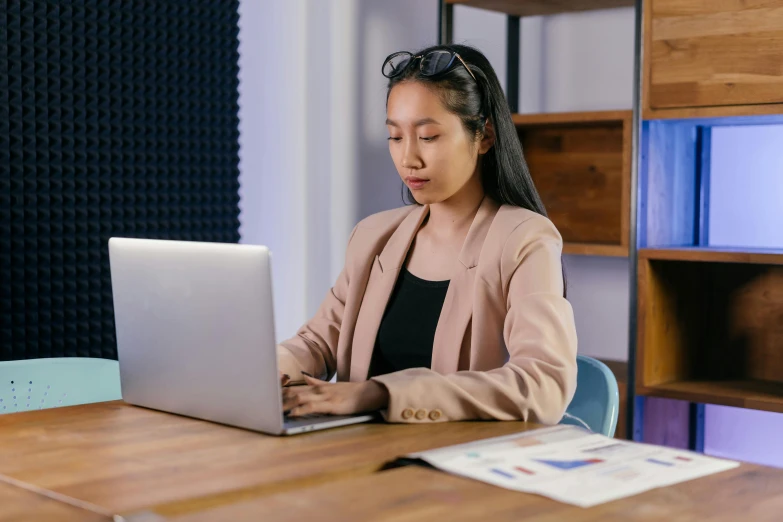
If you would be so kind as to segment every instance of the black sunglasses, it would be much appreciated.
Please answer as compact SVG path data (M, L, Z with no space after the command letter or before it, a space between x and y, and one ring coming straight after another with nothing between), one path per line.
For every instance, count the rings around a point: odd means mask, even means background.
M384 76L391 79L403 73L412 62L418 59L421 73L426 76L433 76L446 71L453 65L455 58L460 61L476 82L476 78L466 63L457 52L442 50L434 50L423 55L415 56L411 53L406 51L397 52L388 56L383 63L382 72Z

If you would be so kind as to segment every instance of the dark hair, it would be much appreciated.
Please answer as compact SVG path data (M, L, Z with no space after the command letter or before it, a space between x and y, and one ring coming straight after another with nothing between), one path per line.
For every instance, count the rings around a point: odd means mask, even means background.
M473 73L475 80L457 58L449 69L437 75L429 76L421 74L418 60L414 60L402 73L388 80L387 101L393 87L401 82L414 81L433 87L447 110L460 118L467 133L473 138L483 136L486 120L490 121L494 127L496 136L493 147L479 159L483 187L486 195L498 203L521 207L547 217L545 208L532 179L505 95L493 67L481 51L470 46L453 44L432 46L414 53L416 57L432 51L444 50L458 53ZM418 204L408 188L407 197L412 202ZM566 284L565 270L563 270L564 297Z

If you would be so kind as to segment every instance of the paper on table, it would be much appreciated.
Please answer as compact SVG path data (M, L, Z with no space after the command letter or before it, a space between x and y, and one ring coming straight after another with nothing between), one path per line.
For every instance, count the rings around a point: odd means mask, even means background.
M421 459L444 471L482 481L508 489L543 495L562 502L583 507L588 507L637 494L648 490L697 478L737 467L738 463L687 451L619 440L592 433L575 426L563 425L408 455L408 457Z

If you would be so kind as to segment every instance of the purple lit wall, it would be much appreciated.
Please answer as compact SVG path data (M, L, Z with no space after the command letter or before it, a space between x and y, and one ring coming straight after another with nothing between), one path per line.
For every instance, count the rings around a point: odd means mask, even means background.
M708 238L711 245L753 248L772 248L783 249L783 170L783 125L755 125L751 126L717 127L712 128L712 141L710 165L710 205Z
M783 432L783 414L723 406L707 405L705 413L705 439L704 452L711 455L772 466L783 467L783 442L780 437Z
M708 236L710 245L783 249L783 140L783 125L714 127L712 131L709 202L710 203ZM707 405L705 415L705 453L738 460L783 467L783 414L719 406Z

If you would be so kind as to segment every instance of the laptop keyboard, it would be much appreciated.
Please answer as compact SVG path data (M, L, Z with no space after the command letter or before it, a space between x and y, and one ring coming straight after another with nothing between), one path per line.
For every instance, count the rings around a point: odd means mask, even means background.
M286 414L284 414L282 419L286 422L293 422L307 420L312 420L325 418L330 417L334 417L326 414L312 414L300 416L293 417Z

